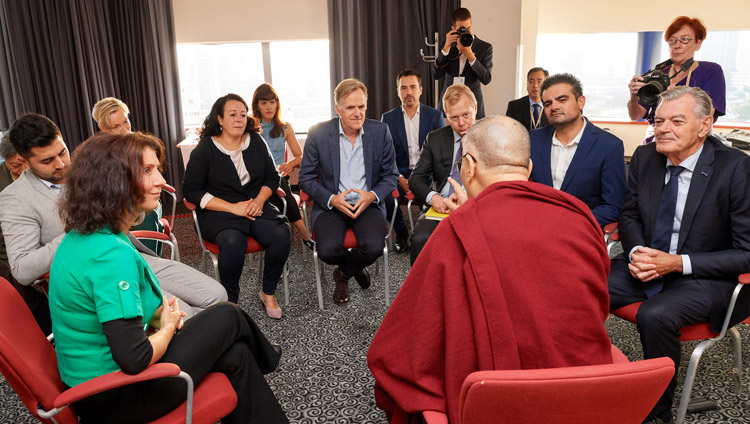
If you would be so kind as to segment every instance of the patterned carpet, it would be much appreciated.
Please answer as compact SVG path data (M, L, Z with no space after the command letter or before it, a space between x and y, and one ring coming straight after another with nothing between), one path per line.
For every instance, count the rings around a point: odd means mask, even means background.
M385 414L374 406L373 379L366 365L367 348L386 311L383 297L382 258L379 273L374 275L374 265L370 270L374 285L368 290L361 290L354 282L350 286L350 303L345 306L334 305L331 300L333 268L324 264L322 271L325 311L318 310L312 257L308 253L303 260L302 246L299 238L295 233L289 262L290 276L290 305L284 308L284 318L278 321L267 318L257 298L259 287L254 261L247 261L244 273L240 302L259 324L269 339L282 345L284 354L278 370L266 377L292 423L385 423ZM709 397L719 403L720 410L687 415L687 423L748 423L750 415L748 373L743 374L744 393L738 397L732 392L730 372L731 368L731 347L728 341L723 341L704 354L693 393ZM0 423L31 423L35 421L4 379L0 378ZM631 360L641 359L642 355L635 326L613 317L608 328L613 342ZM200 254L191 219L187 215L176 220L175 229L183 262L200 269ZM408 271L408 254L392 254L390 255L391 297L395 296ZM696 343L685 343L682 356L687 360ZM750 330L741 324L740 332L745 341L750 340ZM750 355L744 355L743 365L747 370L750 365ZM283 293L278 291L279 300L283 300ZM683 366L680 382L685 375ZM208 274L213 275L210 264Z

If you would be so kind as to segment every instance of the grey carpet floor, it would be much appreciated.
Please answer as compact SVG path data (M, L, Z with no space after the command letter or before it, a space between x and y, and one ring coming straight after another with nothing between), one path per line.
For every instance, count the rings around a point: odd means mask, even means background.
M318 309L313 262L310 253L303 256L300 238L295 233L289 263L289 306L282 305L285 316L280 320L272 320L266 317L256 295L260 288L255 261L247 260L243 274L240 303L258 323L269 339L282 345L284 354L278 370L266 377L292 423L386 423L384 413L375 407L373 392L374 381L366 365L367 348L385 313L382 258L377 275L374 266L369 268L374 282L370 289L362 290L355 282L350 285L351 299L348 305L338 306L331 303L333 267L322 265L324 311ZM688 415L687 423L750 423L750 414L748 373L743 374L743 395L733 394L731 382L731 349L728 341L722 341L704 354L693 393L719 402L719 410ZM0 378L0 423L36 423L6 381ZM635 326L613 317L608 330L613 341L631 361L643 358ZM183 262L200 269L200 253L191 218L177 218L175 229ZM392 254L390 260L391 299L395 296L409 269L408 254ZM683 357L686 361L696 343L684 343ZM750 330L741 324L740 332L747 344L750 339ZM744 355L743 365L747 370L750 365L750 355ZM679 379L680 385L685 374L683 366ZM283 292L279 289L278 300L283 301ZM207 274L213 276L210 262Z

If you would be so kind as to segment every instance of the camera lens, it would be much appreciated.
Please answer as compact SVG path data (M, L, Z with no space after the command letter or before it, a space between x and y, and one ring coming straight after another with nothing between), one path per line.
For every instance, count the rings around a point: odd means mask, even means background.
M638 91L638 97L641 102L646 105L652 105L656 103L659 95L663 90L660 84L652 81L645 85L641 87Z

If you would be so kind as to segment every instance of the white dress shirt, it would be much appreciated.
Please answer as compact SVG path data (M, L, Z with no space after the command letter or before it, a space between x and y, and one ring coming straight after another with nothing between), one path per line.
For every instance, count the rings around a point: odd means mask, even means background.
M413 170L419 158L420 152L419 139L420 114L421 106L418 104L416 112L413 118L410 118L402 105L402 110L408 147L409 159L409 168Z
M572 161L583 133L588 123L584 117L584 124L579 132L572 141L565 145L556 137L556 130L553 134L550 159L551 171L554 188L560 190L567 171Z

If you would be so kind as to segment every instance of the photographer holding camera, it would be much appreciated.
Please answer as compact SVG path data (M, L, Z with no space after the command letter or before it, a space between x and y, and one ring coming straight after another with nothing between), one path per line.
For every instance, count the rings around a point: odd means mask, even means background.
M725 115L726 97L726 87L723 71L720 65L712 62L702 61L694 61L694 55L699 50L706 35L706 28L699 19L680 16L671 23L664 33L664 39L669 45L670 59L657 65L654 69L649 71L642 75L637 75L632 78L628 85L630 96L627 106L629 115L632 120L646 119L649 123L644 144L653 140L654 115L656 107L656 96L670 87L681 85L701 88L710 96L714 108L712 113L714 122L721 116Z
M465 8L458 8L451 15L452 28L446 35L446 40L444 46L435 61L434 76L436 80L444 77L444 85L441 92L440 99L437 109L442 110L442 97L448 86L455 84L463 84L468 86L475 95L477 102L477 120L485 117L481 84L487 85L491 82L492 60L492 45L473 35L471 17L469 10Z

